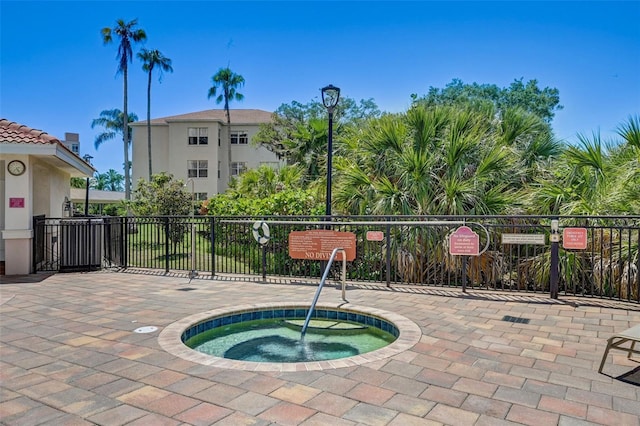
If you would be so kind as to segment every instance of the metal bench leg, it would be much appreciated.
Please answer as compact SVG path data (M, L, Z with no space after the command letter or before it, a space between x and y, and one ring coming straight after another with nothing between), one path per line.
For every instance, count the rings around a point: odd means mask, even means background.
M613 338L610 338L607 342L607 346L606 348L600 364L598 372L601 373L607 357L608 353L610 349Z
M631 342L631 344L630 348L628 352L628 358L630 359L632 355L635 351L634 352L636 342L635 340Z

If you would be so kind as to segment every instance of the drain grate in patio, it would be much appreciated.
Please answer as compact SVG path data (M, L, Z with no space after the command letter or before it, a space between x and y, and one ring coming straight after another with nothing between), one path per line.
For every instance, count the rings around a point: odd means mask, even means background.
M514 317L506 315L501 319L504 321L516 323L528 324L531 321L528 318Z
M196 288L188 287L184 287L186 288L181 288L175 289L178 291L191 291L196 290Z

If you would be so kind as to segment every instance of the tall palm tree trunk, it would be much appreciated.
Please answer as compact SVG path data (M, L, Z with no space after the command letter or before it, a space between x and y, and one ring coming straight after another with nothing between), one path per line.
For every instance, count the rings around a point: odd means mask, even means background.
M232 175L232 158L231 135L231 128L230 126L231 122L230 117L229 104L227 100L225 103L225 108L227 119L227 125L228 147L228 185L231 181Z
M148 139L147 143L148 147L148 163L149 171L148 176L149 182L151 182L152 172L152 154L151 131L150 117L151 97L151 91L152 71L150 70L148 74L148 79L147 102L147 133Z
M128 118L128 112L127 108L128 100L128 71L126 67L123 69L124 85L124 91L123 98L124 96L123 117L123 130L124 152L125 197L126 200L130 200L130 180L129 157L128 149L129 143Z

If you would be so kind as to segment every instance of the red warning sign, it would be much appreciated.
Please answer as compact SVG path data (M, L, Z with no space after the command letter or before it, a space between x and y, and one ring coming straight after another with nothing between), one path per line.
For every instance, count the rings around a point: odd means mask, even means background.
M563 231L563 239L562 237L563 248L568 249L572 249L583 250L587 248L587 228L564 228Z
M383 241L385 236L384 232L380 231L367 231L366 236L366 240L369 241Z

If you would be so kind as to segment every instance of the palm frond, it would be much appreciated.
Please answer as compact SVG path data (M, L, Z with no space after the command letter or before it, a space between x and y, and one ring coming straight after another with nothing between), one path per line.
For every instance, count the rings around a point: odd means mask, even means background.
M616 133L621 136L626 143L631 146L638 150L638 154L640 155L640 115L628 116L627 122L623 123L616 128Z

